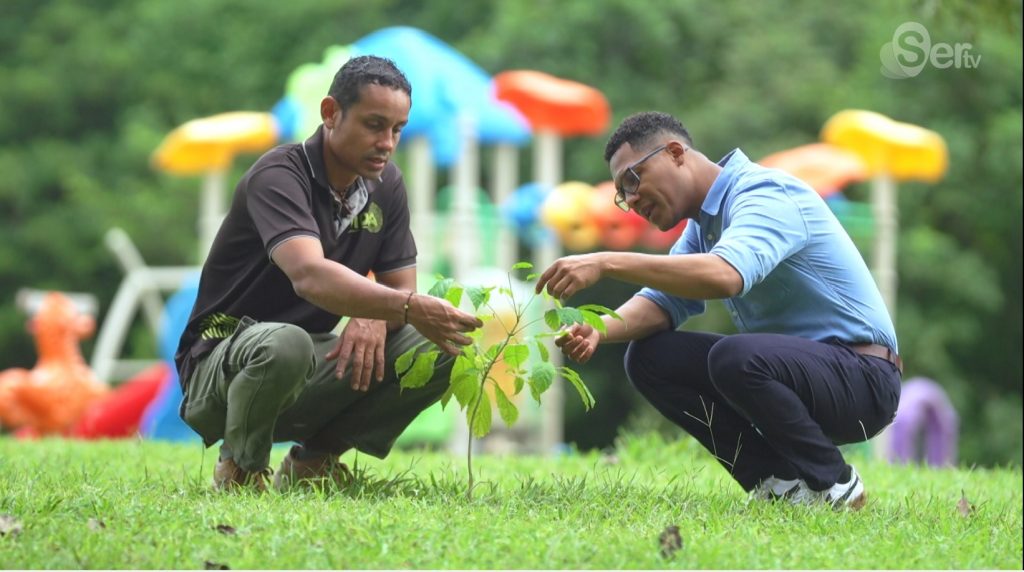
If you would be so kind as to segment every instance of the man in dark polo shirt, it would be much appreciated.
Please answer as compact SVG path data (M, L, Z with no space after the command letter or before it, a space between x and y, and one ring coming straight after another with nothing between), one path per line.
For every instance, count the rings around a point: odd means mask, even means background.
M446 388L452 359L470 339L464 334L482 325L481 321L438 298L416 295L416 247L410 229L406 192L400 171L389 162L411 109L411 84L392 61L371 55L352 59L339 70L320 106L323 125L303 143L280 146L266 153L243 176L203 268L197 300L175 358L185 394L180 415L210 445L223 438L213 483L220 490L247 486L264 491L272 442L296 441L274 478L275 487L326 480L344 486L351 475L338 456L351 447L381 458L387 455L395 440L420 411L437 401ZM394 359L427 339L443 350L431 381L421 389L401 392L393 369ZM351 318L338 337L332 333L343 315Z

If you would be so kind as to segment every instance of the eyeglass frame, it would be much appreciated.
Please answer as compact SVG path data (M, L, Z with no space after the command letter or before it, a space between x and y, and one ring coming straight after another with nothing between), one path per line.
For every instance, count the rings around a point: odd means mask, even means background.
M627 167L619 178L620 182L615 185L616 191L614 199L614 203L621 211L628 212L630 208L626 201L628 197L637 194L640 183L640 176L634 169L646 161L667 148L669 144L665 143L651 151L644 156ZM622 181L627 174L631 175L635 180L631 190L627 191Z

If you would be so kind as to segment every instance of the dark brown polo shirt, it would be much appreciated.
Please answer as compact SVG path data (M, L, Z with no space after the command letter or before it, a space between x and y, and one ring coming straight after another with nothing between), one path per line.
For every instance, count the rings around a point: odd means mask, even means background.
M323 129L319 130L303 143L282 145L267 152L246 172L236 187L232 205L216 236L202 271L197 300L180 342L175 359L183 387L196 361L233 332L240 319L247 316L258 322L283 322L297 325L311 333L332 332L341 318L297 296L287 275L271 261L270 254L281 242L301 235L320 239L325 256L364 276L372 271L378 275L415 265L417 251L411 231L406 191L400 170L389 162L379 181L358 179L348 191L365 184L369 199L348 227L339 232L339 223L345 214L331 193L323 160Z

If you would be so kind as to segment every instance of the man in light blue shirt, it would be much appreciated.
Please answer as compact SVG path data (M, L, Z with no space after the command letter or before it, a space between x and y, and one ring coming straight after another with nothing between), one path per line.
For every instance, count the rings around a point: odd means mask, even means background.
M675 117L650 111L626 118L609 140L605 153L617 188L616 203L625 210L632 209L664 231L689 218L689 224L668 255L603 252L564 257L545 270L536 287L564 299L608 276L644 287L617 310L623 321L605 318L606 334L586 325L576 325L557 342L567 356L583 364L602 342L631 341L624 364L632 384L664 415L699 440L753 497L858 509L866 502L864 484L854 468L846 463L836 445L867 440L892 421L899 401L902 364L892 323L879 292L859 252L821 198L804 183L784 173L754 164L737 148L716 164L693 148L689 133ZM707 299L723 299L740 334L728 336L675 330L691 316L702 313Z

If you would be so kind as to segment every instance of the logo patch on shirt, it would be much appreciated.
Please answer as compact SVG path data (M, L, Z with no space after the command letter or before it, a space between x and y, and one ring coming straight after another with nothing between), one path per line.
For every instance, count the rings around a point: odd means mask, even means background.
M374 202L370 202L369 207L354 219L349 229L349 232L358 232L364 230L371 233L378 233L383 228L384 222L383 214L378 204Z

